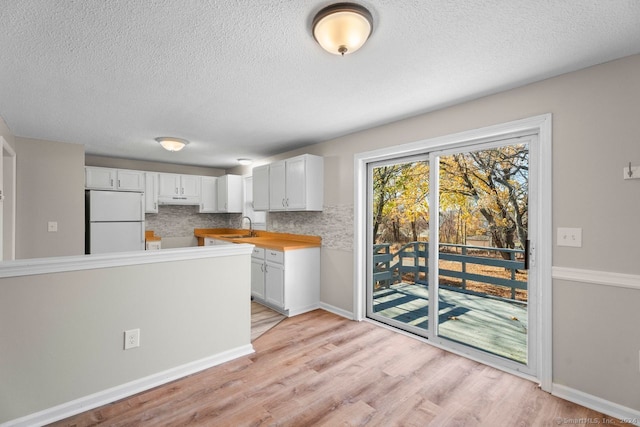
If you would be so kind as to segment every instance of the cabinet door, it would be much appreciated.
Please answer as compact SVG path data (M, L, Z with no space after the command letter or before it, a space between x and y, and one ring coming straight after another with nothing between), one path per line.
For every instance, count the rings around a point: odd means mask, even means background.
M211 213L216 212L217 208L217 178L213 177L203 176L201 179L201 200L199 212L202 213Z
M253 168L252 177L253 199L253 209L256 211L269 211L269 165L264 165Z
M265 267L266 271L265 278L265 298L268 303L280 308L285 308L284 293L284 267L283 265L266 262Z
M193 175L181 175L181 186L180 195L188 197L200 197L200 177Z
M227 204L228 182L228 176L224 176L218 177L217 184L217 212L227 212L227 208L228 202Z
M236 175L227 175L226 196L227 207L226 208L226 212L231 213L242 213L242 176Z
M115 189L116 181L116 169L97 167L85 167L85 187L91 189Z
M145 175L145 213L158 213L158 173L146 172Z
M180 187L180 176L175 174L170 174L160 173L159 176L159 195L162 196L170 197L179 195Z
M264 265L264 261L260 259L252 258L251 261L251 292L253 297L263 300L265 299L265 280Z
M145 179L144 172L140 171L126 170L117 170L117 187L119 190L130 191L145 191Z
M286 195L286 209L302 209L306 208L306 178L307 180L305 164L306 162L304 157L300 157L298 158L293 158L286 161L286 177L285 181Z
M286 179L285 168L285 162L283 161L271 163L269 173L269 208L271 211L286 210L286 190L285 183Z

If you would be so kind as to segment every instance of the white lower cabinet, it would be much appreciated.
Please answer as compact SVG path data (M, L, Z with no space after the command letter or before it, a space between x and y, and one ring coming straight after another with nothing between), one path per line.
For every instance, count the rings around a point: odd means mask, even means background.
M230 245L234 243L231 242L226 240L218 239L208 237L204 237L204 246L226 245Z
M254 247L251 259L251 296L260 301L265 301L265 270L264 249L262 248Z
M269 259L269 254L278 254L283 255L283 252L278 251L266 250L265 275L265 298L266 302L282 309L287 309L285 302L285 274L284 264Z
M255 301L264 304L289 316L293 316L319 308L320 286L320 248L308 248L283 251L255 247L251 262L251 273L252 295Z

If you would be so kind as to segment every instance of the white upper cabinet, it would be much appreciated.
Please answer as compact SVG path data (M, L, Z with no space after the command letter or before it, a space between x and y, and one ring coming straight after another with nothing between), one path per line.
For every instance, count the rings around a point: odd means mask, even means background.
M217 178L217 212L234 213L242 213L242 176L238 175L225 175Z
M200 204L200 187L201 177L194 175L183 175L167 173L159 173L159 203L170 204Z
M293 211L323 211L323 157L305 154L270 164L269 169L269 210L274 211L288 210ZM254 188L254 205L255 201L255 186Z
M158 213L158 173L152 172L145 172L145 213Z
M277 162L271 164L269 170L269 211L277 211L286 210L286 164L284 160Z
M111 190L130 191L145 191L145 176L144 172L131 170L96 167L85 167L85 187L89 189Z
M180 175L181 189L181 194L187 197L192 198L200 198L201 194L200 186L201 182L201 177L193 175Z
M258 211L269 211L269 180L270 166L269 164L253 168L252 174L253 204L253 210Z
M203 176L201 178L201 201L199 211L199 213L212 213L217 212L217 177Z
M130 191L145 191L145 174L143 171L123 170L119 169L117 172L117 187L119 190Z

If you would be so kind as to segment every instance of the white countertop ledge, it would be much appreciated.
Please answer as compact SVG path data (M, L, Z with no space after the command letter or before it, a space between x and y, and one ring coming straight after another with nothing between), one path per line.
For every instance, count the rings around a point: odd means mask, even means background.
M0 262L0 278L4 278L83 270L156 263L240 255L251 255L254 245L244 243L213 246L204 246L146 251L123 252L115 253L43 258L25 259Z

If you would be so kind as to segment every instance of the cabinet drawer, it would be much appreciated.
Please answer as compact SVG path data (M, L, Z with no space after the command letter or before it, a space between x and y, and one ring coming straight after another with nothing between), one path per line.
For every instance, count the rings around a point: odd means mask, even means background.
M267 261L271 261L277 263L283 264L284 262L284 252L275 250L269 249L266 250L266 255L265 257Z
M263 260L265 257L265 250L264 248L254 247L253 249L252 256L253 258L257 258Z

